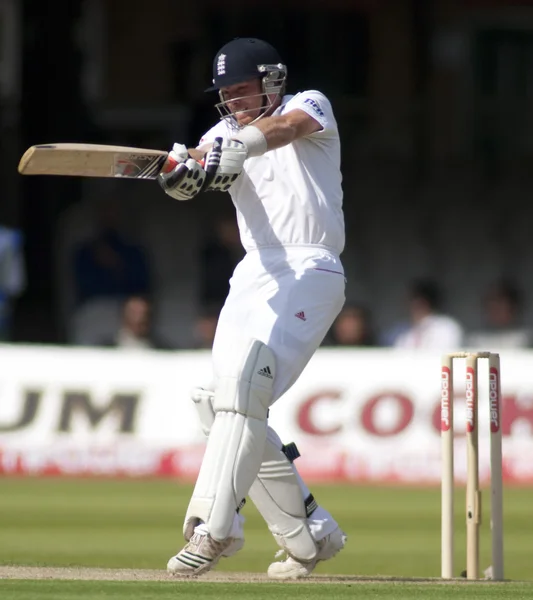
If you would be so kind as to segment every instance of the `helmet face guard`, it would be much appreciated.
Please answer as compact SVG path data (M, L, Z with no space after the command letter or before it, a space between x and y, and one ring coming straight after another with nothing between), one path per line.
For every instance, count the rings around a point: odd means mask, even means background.
M257 94L226 99L223 92L219 90L220 101L215 106L222 118L228 122L233 128L240 128L237 121L236 112L240 114L256 111L257 108L233 111L229 108L228 103L244 99L261 97L263 100L259 116L254 119L250 124L255 122L264 117L283 94L287 75L287 67L281 63L276 64L267 64L257 65L258 76L261 78L261 85L262 91Z
M239 128L236 115L257 110L253 109L238 111L232 111L227 104L231 102L246 98L259 97L263 98L260 114L253 122L266 115L279 98L283 95L287 76L287 68L277 51L269 43L253 38L236 38L221 48L215 57L213 63L213 86L205 91L219 91L220 102L215 105L222 118L228 121L232 127ZM248 81L258 78L261 82L261 93L239 98L226 98L221 90L230 86Z

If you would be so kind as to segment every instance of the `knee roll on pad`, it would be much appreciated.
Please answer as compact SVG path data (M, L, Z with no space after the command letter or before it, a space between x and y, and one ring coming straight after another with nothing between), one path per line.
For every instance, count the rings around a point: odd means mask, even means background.
M274 354L269 347L257 340L253 340L248 349L242 361L237 361L235 372L222 374L218 377L213 406L215 413L221 411L234 412L257 419L266 420L268 415L268 410L273 400L273 385L276 371Z

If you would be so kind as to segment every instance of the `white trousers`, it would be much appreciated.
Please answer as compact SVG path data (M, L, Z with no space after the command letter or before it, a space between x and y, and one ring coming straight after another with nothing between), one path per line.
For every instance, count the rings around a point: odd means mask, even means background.
M322 341L344 302L345 279L340 259L329 252L314 247L282 248L249 252L237 267L231 281L230 292L220 315L213 348L214 421L211 427L206 452L185 520L185 536L192 534L191 527L197 519L204 522L215 539L225 539L239 522L235 511L242 498L246 496L260 471L267 434L267 424L258 416L281 397L297 379ZM250 373L250 360L256 360L256 354L249 355L253 340L258 340L268 347L274 356L274 364L267 364L273 379L268 387L262 384L248 392L234 379L239 372L252 379L257 373ZM309 532L322 537L338 526L328 512L317 510L313 529L309 523ZM281 496L276 506L264 507L266 521L285 504L282 500L284 493L278 484L276 493ZM304 500L309 493L301 478L298 482L301 494L294 503L302 509ZM234 414L225 407L233 404L246 408L246 414ZM238 393L251 393L247 398L223 397L234 390ZM287 494L294 494L293 484L287 478ZM309 546L301 543L302 552L307 552ZM271 522L268 527L275 527L277 523ZM299 524L295 518L295 532ZM290 523L284 527L290 532ZM300 547L295 543L296 553Z
M251 338L259 340L268 346L274 353L276 362L276 374L274 379L272 404L278 400L296 381L322 341L345 302L345 280L342 264L338 257L326 251L309 247L261 250L248 253L236 269L231 281L230 292L220 315L213 348L214 389L216 394L216 378L233 373L236 367L231 362L243 355L243 348L249 348ZM336 521L322 506L318 507L308 520L309 529L315 540L320 540L338 527ZM298 473L296 467L291 465L297 477L303 500L311 493ZM242 520L236 515L232 529L232 536L241 537ZM269 435L278 437L272 430Z
M231 367L234 356L242 356L241 347L249 347L250 339L255 338L270 347L276 357L276 372L273 401L278 400L295 382L317 349L344 304L345 281L342 264L339 258L328 251L311 247L283 248L279 247L249 252L237 267L231 280L230 291L220 315L213 347L213 365L215 389L217 377L234 372Z

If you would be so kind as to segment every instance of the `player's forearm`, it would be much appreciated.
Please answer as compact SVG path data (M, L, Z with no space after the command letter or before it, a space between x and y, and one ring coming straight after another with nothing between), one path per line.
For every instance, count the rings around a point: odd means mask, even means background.
M288 119L276 116L263 119L243 128L231 138L245 145L249 157L260 156L269 150L273 150L289 144L295 140L298 136L298 127Z
M253 126L260 130L266 139L268 150L273 150L284 146L293 142L298 137L298 129L294 124L283 117L274 116L262 119L253 124Z
M259 120L249 126L245 127L238 133L234 135L234 139L241 141L247 148L250 156L259 156L268 150L274 150L289 144L302 137L308 136L321 129L321 125L316 120L300 109L295 109L284 115L268 117Z
M276 149L291 143L298 137L298 127L284 118L275 116L262 119L250 126L260 131L266 142L266 147L259 150L258 155L264 151ZM201 150L190 148L188 150L190 156L199 162L204 157L206 150ZM244 140L248 140L245 133L243 137L243 132L249 129L245 127L242 131L232 136L232 139L242 141L247 145ZM252 151L251 156L256 154Z

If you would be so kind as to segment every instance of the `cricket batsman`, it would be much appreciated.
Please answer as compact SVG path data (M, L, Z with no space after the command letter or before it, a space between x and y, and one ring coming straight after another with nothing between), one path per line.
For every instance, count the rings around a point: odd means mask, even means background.
M340 257L345 241L340 164L339 133L330 102L320 91L310 90L290 95L286 93L287 67L274 47L259 39L237 38L224 45L214 57L212 91L218 91L221 120L202 137L196 149L175 143L170 156L178 163L172 171L159 175L159 182L167 194L178 200L190 200L202 190L229 191L236 210L241 240L247 253L236 268L230 282L230 291L221 312L212 350L213 378L209 389L198 388L192 394L207 441L206 451L184 521L185 547L167 562L170 573L193 577L211 570L221 558L236 554L244 544L242 505L247 496L253 501L286 557L270 564L267 575L275 579L293 579L308 576L319 561L329 560L344 547L346 536L330 513L316 502L293 463L299 454L295 444L284 445L268 423L269 409L280 399L274 410L283 410L283 394L293 385L321 343L345 301L345 277ZM215 175L207 178L208 164L218 164Z

